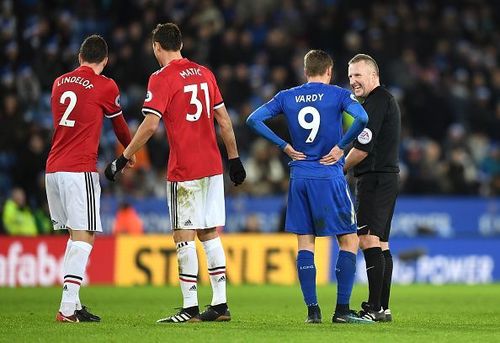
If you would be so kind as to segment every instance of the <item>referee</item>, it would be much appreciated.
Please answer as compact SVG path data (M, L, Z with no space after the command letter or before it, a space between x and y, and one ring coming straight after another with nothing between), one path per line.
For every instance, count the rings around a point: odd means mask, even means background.
M357 181L357 216L359 229L360 247L363 251L368 279L369 289L369 296L368 301L362 303L361 317L378 321L392 321L392 317L389 307L389 301L393 264L388 241L395 204L399 188L399 177L398 154L401 127L400 110L395 99L385 88L380 85L378 65L372 57L364 54L358 54L351 59L348 64L348 73L350 84L356 97L363 101L363 106L368 114L369 121L367 126L354 142L353 147L345 159L344 173L352 168Z

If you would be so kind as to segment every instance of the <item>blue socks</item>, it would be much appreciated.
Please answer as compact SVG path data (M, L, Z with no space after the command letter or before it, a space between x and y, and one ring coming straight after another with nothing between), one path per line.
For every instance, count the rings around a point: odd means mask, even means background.
M340 310L342 312L349 310L349 303L352 290L355 278L356 266L356 254L346 251L340 250L338 256L336 267L337 289L337 310Z
M314 253L310 251L306 250L299 250L297 257L297 270L302 292L303 294L304 300L307 306L317 305L316 282L316 268L314 262ZM352 283L351 286L352 289Z
M337 288L337 302L336 311L341 313L349 311L349 302L355 278L356 266L356 254L346 251L340 250L339 253L336 266ZM316 290L316 268L314 262L314 253L307 250L299 250L297 257L297 271L304 299L307 306L318 304Z

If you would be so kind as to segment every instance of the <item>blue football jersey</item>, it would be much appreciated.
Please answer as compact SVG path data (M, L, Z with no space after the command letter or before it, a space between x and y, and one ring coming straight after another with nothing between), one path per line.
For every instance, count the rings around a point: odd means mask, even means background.
M352 93L340 87L317 82L310 82L300 86L281 91L272 98L265 106L275 116L283 113L286 118L293 148L303 153L307 156L306 160L300 161L294 161L290 162L291 172L291 177L316 177L320 178L343 174L342 170L344 163L344 157L332 166L323 166L318 162L324 155L328 154L333 147L338 144L343 135L342 113L351 104L358 101Z

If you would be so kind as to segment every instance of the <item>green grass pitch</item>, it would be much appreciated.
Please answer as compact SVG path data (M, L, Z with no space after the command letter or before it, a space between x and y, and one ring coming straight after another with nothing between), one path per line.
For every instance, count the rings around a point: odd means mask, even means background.
M425 342L500 342L500 284L480 286L453 285L445 286L414 285L394 287L391 308L395 321L391 323L379 323L371 325L335 325L330 322L335 298L335 285L319 287L318 292L324 323L316 325L304 324L306 310L302 303L299 286L230 286L228 290L233 320L227 323L155 324L156 320L172 313L181 300L180 291L177 287L134 287L130 288L98 287L82 288L81 299L97 314L101 315L104 320L100 323L61 324L54 321L60 298L60 288L0 289L0 342L7 342L227 342ZM353 308L358 308L367 291L365 286L356 286L351 303ZM204 286L199 289L200 304L210 303L210 287Z

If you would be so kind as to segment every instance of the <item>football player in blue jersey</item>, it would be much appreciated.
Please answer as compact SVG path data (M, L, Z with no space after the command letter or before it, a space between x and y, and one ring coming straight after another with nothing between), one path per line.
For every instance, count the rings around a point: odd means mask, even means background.
M321 313L316 294L316 270L314 261L315 237L336 236L340 247L336 266L337 288L337 302L332 321L336 323L374 323L370 320L361 318L353 311L349 310L349 302L354 281L356 268L356 256L359 243L354 205L343 173L344 157L344 150L351 141L360 134L367 124L369 116L350 91L330 84L332 76L333 62L331 58L326 52L319 50L311 50L304 56L304 72L308 83L278 93L267 103L255 110L247 119L247 124L258 133L278 146L292 159L290 163L290 184L285 225L285 231L297 234L298 244L297 269L304 300L308 308L307 323L321 323ZM291 138L291 143L284 141L265 125L264 121L284 113ZM343 135L342 122L343 110L356 118L347 132Z

